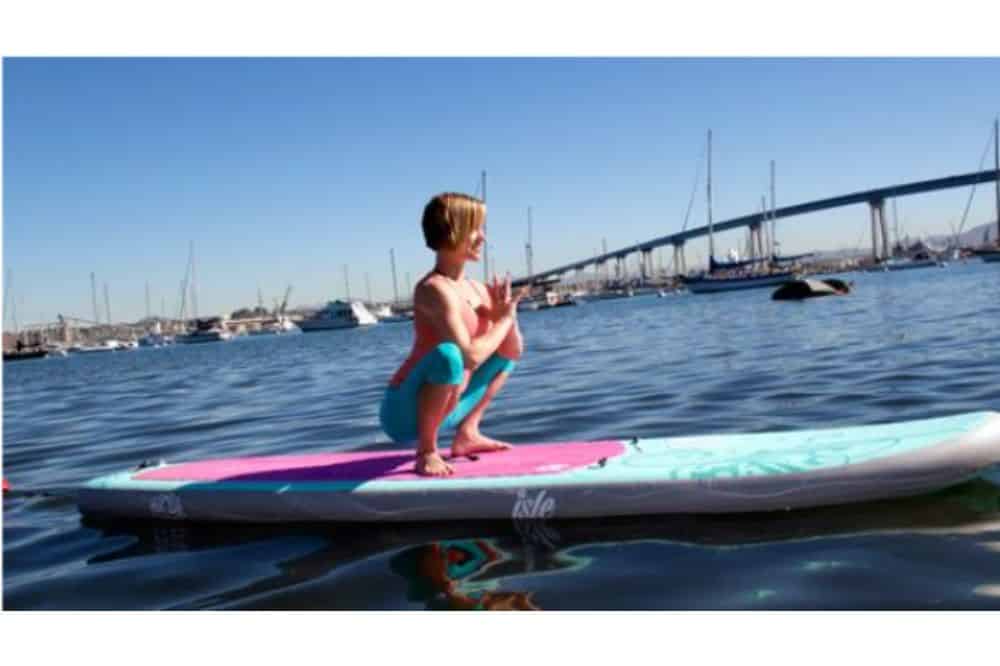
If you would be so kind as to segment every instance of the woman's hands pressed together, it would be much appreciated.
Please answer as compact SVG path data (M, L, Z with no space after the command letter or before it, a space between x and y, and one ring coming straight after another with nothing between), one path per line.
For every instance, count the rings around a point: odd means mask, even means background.
M512 293L511 278L509 272L502 283L494 273L493 280L486 285L491 301L489 317L491 321L497 321L505 316L516 317L518 302L529 293L530 287L526 286L520 287L516 293Z

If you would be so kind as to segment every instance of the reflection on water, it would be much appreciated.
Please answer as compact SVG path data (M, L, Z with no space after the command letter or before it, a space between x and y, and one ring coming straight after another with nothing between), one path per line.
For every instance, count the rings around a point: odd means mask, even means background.
M857 505L775 513L708 516L651 516L595 520L462 522L449 524L243 526L86 520L91 546L107 547L86 558L87 569L132 570L159 565L174 571L172 578L147 574L143 593L165 608L373 608L500 610L636 608L986 608L997 607L991 581L1000 581L1000 487L981 479L927 496ZM202 579L208 590L178 589L165 583L175 579ZM58 607L104 608L106 600L77 596L77 602ZM112 594L116 607L143 607L126 594ZM241 573L218 578L218 572L239 557ZM17 587L4 598L19 607Z
M503 576L498 568L517 571L516 554L505 550L496 539L468 539L440 541L405 549L391 558L389 564L392 571L407 581L406 600L423 604L430 610L538 610L530 595L524 592L498 590L498 577Z
M405 609L468 608L611 609L1000 608L1000 492L994 482L978 480L939 493L901 500L769 514L641 517L590 521L458 523L426 525L314 525L254 526L83 522L70 499L21 495L4 497L4 606L8 609L258 608L265 609ZM920 275L858 274L852 296L801 303L772 303L768 293L612 301L522 315L528 352L483 423L489 433L518 443L827 427L928 417L1000 407L999 271L993 266L971 264ZM258 455L388 447L376 420L381 387L409 348L411 331L403 325L363 330L244 340L225 344L27 361L4 368L4 475L20 488L66 486L149 459L186 460L232 455Z

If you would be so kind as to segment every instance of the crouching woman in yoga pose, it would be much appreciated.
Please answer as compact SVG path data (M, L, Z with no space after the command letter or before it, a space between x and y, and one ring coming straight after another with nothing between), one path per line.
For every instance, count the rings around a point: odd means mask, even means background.
M415 340L411 353L392 377L381 404L380 419L383 429L395 442L417 442L417 474L445 477L454 471L437 449L439 430L457 427L451 449L451 457L509 449L509 444L486 437L478 430L483 414L520 357L523 345L517 321L517 304L528 289L512 294L509 275L502 284L495 276L488 287L466 276L465 263L480 260L485 238L486 205L480 200L464 194L446 193L433 197L423 210L422 226L426 245L437 254L434 268L419 280L413 293Z

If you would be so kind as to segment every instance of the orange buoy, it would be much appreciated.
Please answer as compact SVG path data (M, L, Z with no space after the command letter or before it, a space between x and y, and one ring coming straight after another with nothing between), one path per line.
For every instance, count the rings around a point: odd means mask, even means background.
M6 492L10 490L10 486L6 478L2 478L2 492Z

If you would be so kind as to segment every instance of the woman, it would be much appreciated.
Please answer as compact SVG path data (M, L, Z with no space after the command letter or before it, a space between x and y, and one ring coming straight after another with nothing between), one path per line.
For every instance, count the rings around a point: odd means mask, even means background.
M524 289L512 296L509 276L502 284L495 277L489 287L465 276L465 262L479 261L485 241L485 203L465 194L445 193L433 197L424 209L422 225L426 245L436 253L435 267L418 281L413 294L415 339L411 353L391 379L381 405L380 418L383 429L395 442L417 442L416 473L431 476L448 476L454 471L439 453L437 443L439 429L457 427L451 450L452 457L509 449L509 444L486 437L478 430L482 416L522 354L523 344L516 317L518 302L528 290Z

